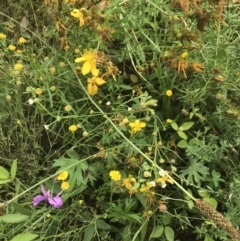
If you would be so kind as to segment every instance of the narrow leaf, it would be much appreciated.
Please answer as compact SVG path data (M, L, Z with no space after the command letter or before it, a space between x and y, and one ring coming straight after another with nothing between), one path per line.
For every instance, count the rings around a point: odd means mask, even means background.
M10 170L11 174L11 178L14 179L16 175L17 169L17 159L15 159L12 164L11 167L11 172Z
M95 229L94 224L92 224L88 226L85 230L84 236L84 240L82 241L91 241L95 233Z
M140 236L140 241L145 241L146 239L146 235L148 227L148 223L149 223L147 219L146 219L141 227Z
M30 211L25 208L21 205L15 202L13 202L12 205L15 210L21 214L26 215L30 215Z
M108 224L102 219L98 219L97 218L96 223L97 228L105 230L110 229L111 229L111 226Z

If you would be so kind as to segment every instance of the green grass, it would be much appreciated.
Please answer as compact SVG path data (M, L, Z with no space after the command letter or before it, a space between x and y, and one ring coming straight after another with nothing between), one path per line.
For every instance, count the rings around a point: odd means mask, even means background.
M184 9L181 1L148 0L140 3L136 0L103 2L91 1L40 1L22 0L4 2L0 14L0 78L1 84L0 97L0 234L1 240L79 240L130 241L161 240L165 241L184 240L216 241L238 239L239 217L239 144L240 111L239 106L240 67L239 4L225 3L223 11L219 13L218 2L204 1L197 6L189 5L189 9ZM55 196L69 184L68 188L60 194L64 204L58 209L44 201L33 207L32 200L39 194L42 185ZM68 172L67 180L60 180L59 174ZM20 36L25 39L26 43L19 43ZM204 201L203 206L199 206L199 199ZM13 45L17 48L10 50L9 45Z

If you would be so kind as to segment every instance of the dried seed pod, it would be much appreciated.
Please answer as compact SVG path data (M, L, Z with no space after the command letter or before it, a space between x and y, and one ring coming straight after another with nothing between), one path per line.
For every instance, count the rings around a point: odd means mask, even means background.
M200 212L210 219L214 221L217 225L226 231L233 240L240 240L240 232L234 227L230 221L219 212L212 207L211 205L203 200L199 199L196 199L195 202L196 206Z

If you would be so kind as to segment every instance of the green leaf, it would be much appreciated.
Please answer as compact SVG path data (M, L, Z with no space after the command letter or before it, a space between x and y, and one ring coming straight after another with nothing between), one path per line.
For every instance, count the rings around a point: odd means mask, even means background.
M33 240L39 236L39 235L31 233L21 233L23 234L19 234L9 241L29 241Z
M9 179L4 180L0 179L0 184L4 184L12 181L13 180Z
M171 216L166 212L165 211L162 215L162 222L164 225L168 225L169 224L171 220Z
M197 146L200 145L201 142L196 138L193 138L189 140L189 145L193 146Z
M213 198L206 197L204 198L203 199L203 200L210 204L212 206L216 209L218 204L217 200Z
M206 180L207 176L209 173L209 168L203 165L205 164L201 161L196 160L196 159L193 158L189 161L187 169L181 170L181 174L178 176L183 177L187 176L187 183L193 184L196 182L200 187L201 181L202 180Z
M95 226L94 224L90 224L85 230L84 235L84 241L91 241L95 233Z
M0 166L0 179L8 179L10 175L9 173L4 167Z
M188 196L190 195L185 194L184 198L189 201L190 200L192 199ZM192 195L192 191L189 189L185 190L191 195Z
M187 135L182 131L177 131L178 134L182 139L187 140Z
M168 226L166 226L164 230L164 232L165 236L168 241L174 241L174 232L172 228Z
M141 227L140 236L140 241L145 241L145 239L148 227L149 222L148 221L150 220L146 219Z
M182 140L178 142L177 145L178 147L183 148L187 148L188 144L186 140Z
M122 240L125 241L132 241L131 230L131 225L129 225L125 227L122 232Z
M178 131L178 126L176 122L172 122L171 125L172 128L176 131Z
M212 172L212 176L211 180L213 181L215 187L218 187L219 186L219 182L224 182L225 180L221 178L221 174L218 172L214 170Z
M110 229L111 229L111 226L108 224L102 219L98 219L97 218L96 223L97 228L105 230Z
M194 122L187 122L183 124L180 128L182 127L184 131L189 130L194 124Z
M198 190L198 193L201 197L206 198L210 197L210 194L206 191L208 190L203 189L199 189L201 190Z
M17 169L17 159L15 159L12 164L11 167L11 172L10 170L11 174L11 178L14 179L16 175Z
M163 235L164 227L161 225L156 226L154 227L150 236L150 238L157 238L161 237L162 233Z
M26 215L30 215L30 211L26 209L21 205L15 202L12 202L12 205L15 210L21 214Z
M76 151L70 150L69 151L68 149L67 154L71 159L75 159L79 160L80 158Z
M204 240L205 241L215 241L215 240L208 236L206 236Z
M132 74L130 74L130 79L133 83L137 83L138 81L138 77L136 75Z
M6 223L19 223L24 221L28 219L30 217L26 215L16 214L8 214L0 217L0 222L2 221Z
M189 200L188 203L187 203L190 210L194 207L195 207L195 205L193 201L191 200Z

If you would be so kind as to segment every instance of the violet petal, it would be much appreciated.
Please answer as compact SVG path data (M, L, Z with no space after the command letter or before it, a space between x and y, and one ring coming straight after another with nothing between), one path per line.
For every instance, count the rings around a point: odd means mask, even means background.
M47 191L42 185L41 189L43 194L46 198L51 198L52 196L50 190Z
M55 207L56 208L60 208L63 204L62 198L58 196L57 196L53 198L48 198L48 200L49 204Z
M34 197L32 203L35 207L36 206L41 202L47 200L47 197L42 195L38 195Z

